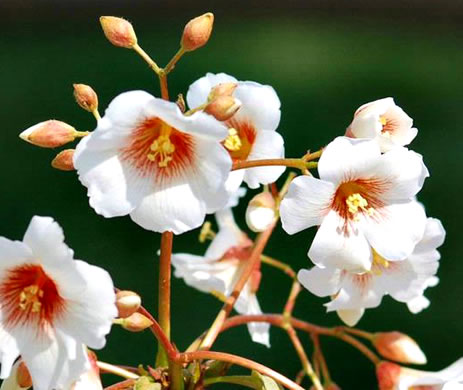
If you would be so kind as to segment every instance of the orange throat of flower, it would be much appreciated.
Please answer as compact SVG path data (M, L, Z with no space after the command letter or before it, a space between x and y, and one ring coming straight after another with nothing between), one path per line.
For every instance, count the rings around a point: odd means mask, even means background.
M232 119L226 122L226 123L229 128L227 138L224 140L223 145L228 151L233 161L246 161L251 151L256 138L256 131L254 127L250 122Z

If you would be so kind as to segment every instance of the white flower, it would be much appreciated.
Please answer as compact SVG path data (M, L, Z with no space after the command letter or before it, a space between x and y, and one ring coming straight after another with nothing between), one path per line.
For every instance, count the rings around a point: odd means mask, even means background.
M283 227L287 233L292 234L313 226L321 225L310 248L308 255L313 262L321 267L339 268L357 272L369 271L373 263L373 249L381 256L391 261L402 260L411 254L416 244L423 236L426 218L423 208L412 199L421 188L425 178L429 175L421 156L404 148L397 148L381 155L377 142L370 140L358 140L345 137L338 137L326 147L318 163L319 179L309 176L300 176L292 181L288 193L282 201L280 210Z
M82 261L73 259L73 251L65 244L62 230L50 217L33 217L22 242L9 240L0 236L0 351L1 369L0 378L8 378L15 359L20 355L29 370L35 390L64 389L75 381L89 366L85 345L98 349L105 345L105 336L109 333L113 319L117 314L113 284L110 277L106 271Z
M347 130L346 135L356 138L364 138L375 139L379 144L382 152L388 151L398 146L404 146L410 144L417 134L418 130L413 127L413 121L400 107L396 105L393 99L389 97L371 102L363 105L355 112L353 120Z
M158 232L169 231L179 234L202 225L206 213L214 212L224 206L228 198L224 185L231 168L231 159L220 143L227 135L227 128L207 114L199 113L185 117L174 103L155 98L144 91L132 91L120 95L113 100L106 111L104 118L99 121L97 129L78 144L74 158L74 163L82 183L87 187L91 205L96 212L106 217L120 216L129 214L134 221L146 229Z
M235 115L224 124L228 127L228 136L224 143L225 147L234 161L240 161L279 158L284 158L284 141L280 134L275 131L279 125L281 113L280 108L280 101L274 89L270 86L248 81L238 81L233 77L223 73L215 74L208 73L203 77L194 82L189 88L186 99L189 107L194 108L206 102L211 89L218 84L231 82L238 83L233 95L242 103L241 107ZM231 172L227 184L227 188L230 192L234 192L244 180L250 188L257 188L261 184L268 184L277 180L286 168L278 165L273 167L260 167L248 169L243 169Z
M436 248L443 244L445 232L439 220L428 218L424 235L422 239L416 246L412 254L405 260L392 262L385 259L373 250L373 265L371 271L361 274L354 273L341 269L329 267L325 268L315 267L310 270L301 270L298 274L298 278L302 285L315 295L322 297L330 296L334 298L327 305L327 311L337 311L341 319L350 326L354 326L358 322L366 308L373 308L379 306L383 296L388 294L397 301L407 303L423 296L423 292L429 285L429 281L434 279L439 265L440 255Z
M216 218L219 228L218 232L208 248L204 256L198 256L184 253L172 254L172 263L175 268L175 276L184 279L188 285L206 293L212 293L220 297L225 297L231 294L233 287L240 276L252 249L252 241L239 228L236 224L231 209L224 209L216 213ZM256 295L257 290L260 279L260 271L256 270L243 289L234 307L239 314L262 314ZM269 346L269 325L265 323L249 323L248 328L253 341Z
M88 355L90 362L90 369L81 375L77 381L72 385L70 390L103 390L103 388L100 377L100 373L99 369L97 365L97 361L96 357L92 352L88 351Z
M393 363L387 362L381 362L377 367L377 374L380 390L463 390L463 358L461 358L448 367L440 371L434 372L418 370L402 367Z

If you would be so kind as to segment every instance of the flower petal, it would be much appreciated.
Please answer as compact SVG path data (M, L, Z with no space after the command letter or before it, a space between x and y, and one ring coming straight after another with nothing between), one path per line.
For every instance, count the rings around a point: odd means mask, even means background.
M353 272L362 272L370 270L372 262L372 253L369 245L363 233L354 226L347 226L347 230L344 229L344 221L335 211L330 211L324 219L316 235L308 253L309 258L317 265L323 268L328 267L341 268Z
M262 344L270 348L270 343L269 339L270 335L269 333L270 329L270 324L263 322L250 322L247 326L252 339L254 342ZM257 315L262 314L262 312L256 296L255 294L250 294L248 301L248 306L246 314L251 315Z
M332 183L314 178L310 176L299 176L292 181L289 187L289 191L281 202L280 210L283 229L289 234L293 234L310 227L320 225L329 207L335 192L335 188Z
M304 287L312 293L320 297L323 297L335 295L340 289L340 285L342 272L340 269L332 268L324 268L314 267L309 270L302 269L298 273L298 280Z
M337 310L337 313L340 319L347 325L351 327L354 327L359 321L363 315L365 310L363 309L351 309L349 310Z

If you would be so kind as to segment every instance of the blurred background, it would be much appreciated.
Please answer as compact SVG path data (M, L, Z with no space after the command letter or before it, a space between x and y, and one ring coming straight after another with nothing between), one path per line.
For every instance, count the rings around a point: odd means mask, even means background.
M171 96L186 92L190 83L208 72L226 72L242 80L253 80L274 86L282 102L282 117L279 131L285 138L287 156L298 157L308 149L316 150L344 132L355 111L361 104L390 95L414 120L420 134L410 147L423 155L431 174L419 196L429 215L442 220L448 234L441 252L440 284L426 293L433 304L418 316L410 314L405 305L386 297L379 308L368 310L358 326L367 330L398 330L410 334L418 341L428 357L427 369L438 370L462 356L463 264L461 256L462 180L463 28L463 2L446 0L338 1L320 0L282 1L102 1L0 0L0 149L2 189L0 193L0 235L20 240L31 218L34 214L54 216L64 228L67 242L75 251L77 257L109 270L117 287L139 291L147 308L156 310L157 258L160 236L142 229L127 218L104 219L89 208L85 188L80 185L74 173L56 171L49 166L58 151L41 149L25 143L18 138L20 131L38 122L52 118L66 121L81 130L92 130L95 125L93 117L75 104L72 94L72 83L90 84L99 94L101 112L116 95L127 90L142 89L159 96L158 79L134 52L112 47L102 34L98 21L100 15L123 16L133 23L141 45L162 66L176 52L184 24L190 19L207 11L215 12L214 34L207 46L183 58L169 79ZM189 288L180 280L173 280L173 339L180 349L186 348L213 320L221 304L212 297ZM285 333L278 328L271 331L271 349L252 343L245 327L229 330L220 337L214 349L238 354L261 362L293 379L300 369L299 362ZM322 339L322 343L334 380L344 389L374 389L376 384L372 365L355 350L335 340ZM156 345L148 332L129 334L114 326L105 349L99 353L100 360L130 365L153 364ZM265 252L290 264L297 270L312 265L305 256L315 230L288 236L278 227ZM289 278L274 269L265 268L259 298L264 312L281 311L290 287ZM299 318L329 326L341 324L335 314L325 314L324 300L303 292L294 311ZM206 246L197 242L198 230L174 239L174 252L204 253ZM237 219L244 230L245 201L236 210ZM307 350L312 350L308 337L301 335Z

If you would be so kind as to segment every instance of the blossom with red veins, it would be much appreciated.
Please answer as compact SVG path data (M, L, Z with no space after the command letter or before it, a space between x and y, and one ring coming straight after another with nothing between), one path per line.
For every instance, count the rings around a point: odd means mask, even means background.
M189 116L184 116L175 103L156 98L143 91L130 91L117 96L110 104L95 130L78 144L74 157L74 165L78 172L80 181L87 187L91 205L97 213L107 217L123 216L129 214L133 221L146 229L158 232L171 231L178 235L201 225L207 213L211 213L223 207L227 201L228 195L224 188L232 163L230 157L221 144L227 135L226 127L209 115L200 112Z
M228 129L228 135L223 144L234 162L250 160L284 158L284 141L282 137L276 130L280 121L280 101L274 89L270 86L248 81L238 81L233 77L223 73L215 74L210 73L194 82L189 88L186 98L189 108L195 108L205 103L213 87L225 83L236 83L237 86L232 95L241 102L241 107L232 118L224 122ZM268 184L276 181L285 170L284 166L273 166L269 167L258 167L247 169L242 169L231 172L227 184L227 189L233 193L241 184L243 180L251 188L258 188L260 184Z
M31 221L22 242L9 240L0 236L0 357L1 367L0 378L4 379L10 376L13 364L19 355L30 372L34 390L67 389L79 376L90 368L85 345L100 350L105 344L105 336L109 333L113 320L117 315L113 283L108 273L102 269L73 258L73 251L65 244L62 230L52 218L34 216Z
M253 243L237 225L230 207L217 212L215 216L219 229L203 257L185 253L172 254L172 263L175 268L175 276L183 279L188 285L206 293L211 293L222 299L230 295L236 282L239 278L251 252ZM261 278L260 265L254 271L250 279L244 287L234 307L239 314L262 314L256 295ZM248 329L254 342L260 343L269 347L269 324L263 323L248 323Z
M438 219L428 218L423 238L416 246L412 254L402 261L388 261L373 250L373 264L371 270L361 274L350 272L344 269L329 267L324 268L314 267L312 269L299 271L298 278L302 285L311 292L320 297L331 296L332 300L326 305L328 312L336 311L342 320L350 326L354 326L361 318L366 308L373 308L379 306L383 296L388 295L400 302L407 303L423 296L423 292L429 285L429 280L434 279L439 265L440 254L436 249L443 244L445 237L445 231Z
M379 390L463 390L463 358L461 358L448 367L440 371L434 372L412 369L405 367L386 361L379 363L376 369L379 387Z
M362 138L375 139L379 144L382 152L388 151L398 146L405 146L411 143L416 136L418 131L413 125L413 121L400 107L396 105L393 98L389 97L371 102L363 105L355 112L353 120L346 132L346 136L357 138Z
M396 148L382 155L378 145L374 140L359 140L346 137L338 137L326 147L318 163L319 179L311 176L300 176L293 180L285 197L282 201L280 210L283 227L287 233L293 234L313 226L320 226L308 253L309 258L317 265L324 267L338 268L360 273L371 270L374 261L374 252L392 262L407 258L423 235L426 222L426 218L423 208L413 199L429 174L422 160L422 156L405 148Z

